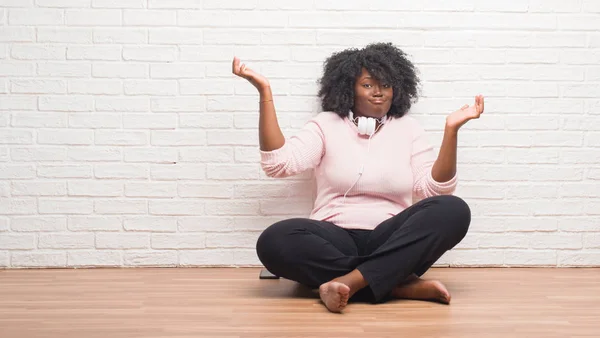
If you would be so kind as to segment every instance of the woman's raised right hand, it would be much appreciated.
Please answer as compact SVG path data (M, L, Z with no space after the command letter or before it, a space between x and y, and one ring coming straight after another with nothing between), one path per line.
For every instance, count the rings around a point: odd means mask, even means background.
M234 57L232 65L232 73L247 80L255 87L260 91L269 87L270 85L268 80L263 76L254 71L246 66L245 64L241 63L239 57Z

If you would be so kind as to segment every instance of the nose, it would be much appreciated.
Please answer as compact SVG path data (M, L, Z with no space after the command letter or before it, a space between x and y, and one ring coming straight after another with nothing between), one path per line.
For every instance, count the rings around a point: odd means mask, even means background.
M382 96L381 91L381 89L379 85L375 85L373 90L373 96Z

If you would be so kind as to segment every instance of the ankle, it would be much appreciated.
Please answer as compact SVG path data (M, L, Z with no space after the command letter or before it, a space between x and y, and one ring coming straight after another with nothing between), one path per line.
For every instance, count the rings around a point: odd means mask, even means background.
M368 282L364 278L362 274L359 270L356 269L351 272L343 276L337 277L333 281L342 283L349 287L351 295L352 295L361 289L367 286Z

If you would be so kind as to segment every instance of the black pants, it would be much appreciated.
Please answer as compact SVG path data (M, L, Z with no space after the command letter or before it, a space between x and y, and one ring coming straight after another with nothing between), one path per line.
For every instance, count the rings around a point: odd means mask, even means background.
M372 302L383 302L396 286L412 274L421 276L447 251L451 249L461 241L466 234L471 221L470 207L461 199L451 195L444 195L424 199L378 225L374 230L346 230L328 222L302 218L287 219L273 224L262 233L257 242L257 253L260 260L269 271L280 277L295 281L311 288L317 288L322 284L357 269L361 272L369 286L356 294L357 298L369 297Z

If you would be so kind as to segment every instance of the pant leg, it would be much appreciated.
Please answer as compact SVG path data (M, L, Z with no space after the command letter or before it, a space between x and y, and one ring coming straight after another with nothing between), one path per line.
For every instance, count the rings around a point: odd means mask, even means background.
M383 222L372 232L367 244L367 260L357 267L368 282L377 303L388 296L395 287L413 273L421 275L447 251L451 249L463 239L467 232L471 219L470 209L462 199L451 195L444 195L424 199L391 218Z
M357 257L358 253L355 241L345 230L329 222L303 218L294 218L275 223L266 229L259 237L256 248L259 259L268 270L277 276L294 281L312 288L316 288L322 284L352 271L358 264Z

